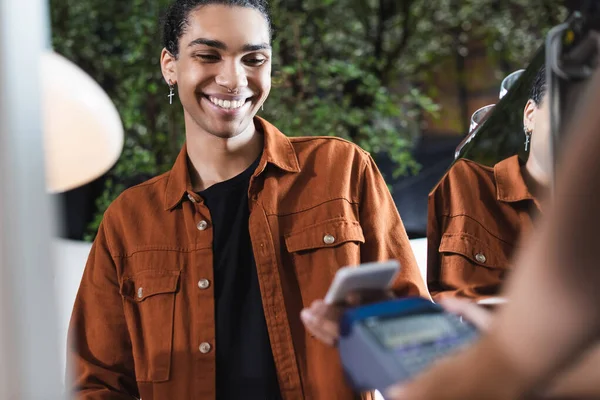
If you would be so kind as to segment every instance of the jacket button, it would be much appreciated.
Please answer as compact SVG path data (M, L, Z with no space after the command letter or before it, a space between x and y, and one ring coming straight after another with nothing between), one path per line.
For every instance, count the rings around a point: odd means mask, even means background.
M197 227L198 230L203 231L208 228L208 223L204 220L200 220L202 221L198 222Z
M327 234L328 235L325 235L323 239L324 243L329 245L334 243L335 241L335 237L331 235Z
M137 291L137 297L141 299L143 296L143 288L141 287L139 287Z
M201 289L207 289L210 285L210 284L209 280L205 279L202 279L198 281L198 287Z
M480 263L485 263L487 259L486 259L485 255L481 253L477 253L475 256L476 261Z
M196 199L193 197L194 196L188 193L187 196L190 201L190 202L195 203L196 203Z
M209 343L205 342L204 342L199 345L199 350L202 354L206 354L211 351L211 346Z

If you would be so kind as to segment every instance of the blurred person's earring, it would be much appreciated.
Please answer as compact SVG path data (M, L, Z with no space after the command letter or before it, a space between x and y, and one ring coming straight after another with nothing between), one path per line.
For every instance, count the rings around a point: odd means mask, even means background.
M169 100L169 104L172 104L172 99L174 95L174 85L173 85L171 80L170 79L168 83L169 87L169 96L168 94Z
M525 150L526 152L529 151L529 147L532 134L532 130L531 130L526 127L524 127L524 132L526 137L525 146Z

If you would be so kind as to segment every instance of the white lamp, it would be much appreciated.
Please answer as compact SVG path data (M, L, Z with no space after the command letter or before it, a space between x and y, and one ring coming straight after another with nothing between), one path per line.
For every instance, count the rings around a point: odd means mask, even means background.
M47 192L58 193L79 187L101 176L113 166L120 156L124 141L123 128L118 112L109 97L93 79L77 66L62 56L48 50L42 53L40 68L46 182ZM54 274L58 317L60 365L58 367L61 372L65 372L66 338L70 315L91 244L79 241L53 238L54 261L55 269Z
M113 166L121 154L124 140L122 123L114 104L103 90L93 79L77 66L65 58L51 51L46 51L42 54L41 65L42 103L47 190L52 193L63 192L83 185L101 176Z

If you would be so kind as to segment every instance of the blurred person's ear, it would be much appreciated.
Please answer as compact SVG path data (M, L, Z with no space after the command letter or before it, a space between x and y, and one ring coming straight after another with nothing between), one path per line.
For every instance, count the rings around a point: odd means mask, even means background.
M524 109L524 115L523 124L525 129L530 132L534 130L535 124L535 114L537 110L537 106L533 100L529 99Z

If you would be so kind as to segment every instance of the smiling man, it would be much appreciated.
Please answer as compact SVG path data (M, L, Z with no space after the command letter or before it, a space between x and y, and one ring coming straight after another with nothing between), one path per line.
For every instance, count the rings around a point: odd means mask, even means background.
M264 399L352 399L358 397L345 384L336 350L322 344L305 331L299 317L301 308L324 296L337 269L346 265L395 258L402 262L402 273L395 286L399 294L426 294L403 226L387 188L370 155L353 144L332 137L288 138L266 121L255 116L271 91L271 28L265 2L245 0L181 0L174 3L166 15L161 65L165 82L177 93L184 110L186 143L171 171L124 192L107 210L86 266L71 321L69 359L74 378L73 387L77 399Z

